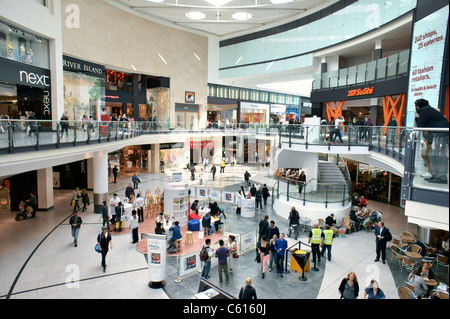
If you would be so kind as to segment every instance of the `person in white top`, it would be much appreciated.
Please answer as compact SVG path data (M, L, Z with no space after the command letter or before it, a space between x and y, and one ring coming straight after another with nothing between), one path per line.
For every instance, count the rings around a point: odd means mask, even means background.
M116 214L115 207L118 206L119 202L121 202L120 198L118 197L116 193L115 194L114 192L113 197L110 201L110 216L112 216L111 221L111 222L114 226L116 222Z
M142 198L140 192L137 196L136 200L135 198L135 203L137 207L138 218L138 222L143 222L144 220L143 214L144 204L144 199Z
M138 239L138 232L139 222L136 216L136 210L133 210L132 212L132 216L130 220L130 228L132 231L132 244L136 244L139 240Z
M332 142L334 143L336 139L337 136L339 136L340 142L343 143L342 136L341 123L345 122L345 121L342 116L338 116L338 117L335 121L335 134L334 138Z

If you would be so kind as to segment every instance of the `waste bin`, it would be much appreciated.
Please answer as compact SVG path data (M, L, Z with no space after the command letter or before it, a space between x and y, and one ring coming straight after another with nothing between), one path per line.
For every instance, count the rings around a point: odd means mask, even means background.
M304 277L304 273L310 269L310 253L299 250L295 250L291 255L291 268L301 273L303 275L298 279L304 281L308 280ZM297 269L298 266L298 271Z

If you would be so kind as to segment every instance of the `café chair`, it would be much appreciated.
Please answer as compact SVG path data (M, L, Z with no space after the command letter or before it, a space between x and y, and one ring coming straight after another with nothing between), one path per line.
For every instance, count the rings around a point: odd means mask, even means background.
M434 297L435 296L440 299L449 299L449 294L446 292L441 291L437 291L434 293Z
M397 288L398 294L401 300L402 299L417 299L413 291L412 291L407 287L402 286ZM413 298L410 298L411 297Z
M450 258L439 254L437 254L436 271L437 274L438 267L440 266L447 267L445 268L449 269L448 259Z
M407 249L407 251L414 252L420 254L422 250L422 248L420 246L413 244L414 245L410 245Z
M409 282L405 281L405 283L406 287L410 289L413 294L415 298L416 300L417 298L417 296L415 294L415 287L411 284Z
M396 248L394 246L396 245L391 245L390 249L391 249L392 254L391 261L393 257L394 258L398 260L399 266L399 267L403 266L401 264L403 259L403 255L402 257L399 253L396 252Z
M411 272L414 270L414 267L416 264L412 258L406 256L402 256L402 267L401 271L405 268Z

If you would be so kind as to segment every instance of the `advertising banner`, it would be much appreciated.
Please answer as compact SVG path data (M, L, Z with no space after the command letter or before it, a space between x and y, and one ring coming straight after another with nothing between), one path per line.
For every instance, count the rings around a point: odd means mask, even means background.
M438 108L441 88L441 80L443 64L443 58L446 40L447 27L449 11L448 5L443 8L416 22L413 28L413 36L411 48L411 54L408 95L407 108L407 121L406 126L410 127L414 126L415 112L416 114L414 102L418 99L427 99L431 107Z
M179 271L179 275L182 276L197 270L201 268L201 264L199 256L199 250L194 252L186 255L180 256L179 261L180 259Z
M165 280L166 274L166 235L148 234L147 233L148 256L148 269L149 279L150 283L161 282Z

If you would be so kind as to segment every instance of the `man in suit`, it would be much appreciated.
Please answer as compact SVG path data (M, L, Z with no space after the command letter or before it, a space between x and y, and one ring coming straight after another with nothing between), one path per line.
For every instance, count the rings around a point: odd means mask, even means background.
M375 226L376 246L376 259L373 261L378 262L380 259L380 255L381 253L382 263L385 264L386 262L386 246L388 241L392 240L392 236L388 228L384 226L384 222L380 221L376 227Z

